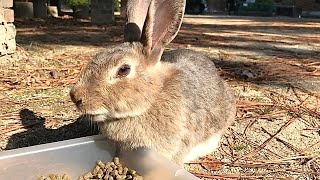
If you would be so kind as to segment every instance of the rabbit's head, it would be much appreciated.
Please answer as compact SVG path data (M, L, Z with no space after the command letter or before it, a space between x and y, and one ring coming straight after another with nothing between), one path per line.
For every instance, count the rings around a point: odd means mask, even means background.
M100 53L90 62L80 76L79 80L72 89L70 93L71 98L81 112L85 114L92 115L94 120L99 121L137 116L147 111L151 106L163 86L165 79L169 77L171 73L160 62L161 57L165 45L172 41L180 28L185 6L185 0L178 0L174 1L170 0L129 0L127 8L127 22L125 28L125 41L123 44L111 47Z

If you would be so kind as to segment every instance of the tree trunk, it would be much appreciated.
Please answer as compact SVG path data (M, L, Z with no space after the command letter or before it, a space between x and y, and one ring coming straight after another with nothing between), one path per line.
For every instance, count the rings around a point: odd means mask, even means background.
M226 0L207 0L207 5L208 13L220 12L224 12L226 7Z
M127 0L121 0L120 16L121 17L123 17L123 19L126 15L126 10Z
M14 12L16 17L21 18L33 18L34 15L33 4L32 2L14 2Z
M62 4L61 0L57 0L57 4L58 16L63 16L62 9L61 10L62 6L61 8Z
M109 24L114 22L114 0L91 0L91 19L92 23L97 24Z
M88 19L90 16L89 10L90 12L90 10L88 6L76 6L74 7L73 8L73 13L75 18L78 19Z
M46 1L44 0L33 0L33 1L34 17L41 18L47 18L47 8Z

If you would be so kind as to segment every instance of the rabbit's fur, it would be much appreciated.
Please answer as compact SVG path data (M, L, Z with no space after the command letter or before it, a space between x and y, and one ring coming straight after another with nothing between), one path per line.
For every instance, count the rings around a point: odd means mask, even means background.
M234 120L235 112L235 100L233 92L225 82L220 78L212 60L204 54L189 50L179 49L163 53L163 48L152 48L142 42L126 42L120 45L109 48L97 55L88 65L71 91L71 97L80 111L91 116L93 120L98 122L102 133L109 139L114 140L121 149L128 150L138 148L151 148L179 164L185 161L189 161L208 154L216 147L220 137ZM125 78L116 78L117 70L124 64L128 65L132 68L130 72Z

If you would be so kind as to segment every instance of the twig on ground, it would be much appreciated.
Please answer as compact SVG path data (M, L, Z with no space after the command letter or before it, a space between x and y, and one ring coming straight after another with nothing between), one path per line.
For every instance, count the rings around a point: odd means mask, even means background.
M280 142L292 150L296 152L303 153L301 150L295 147L291 144L287 142L286 141L281 139L277 137L274 138L279 142ZM268 135L272 137L272 134L268 132L265 128L261 127L263 128L261 128L263 132L267 133Z
M250 146L255 147L255 146L259 146L259 144L255 143L256 142L250 141L250 140L246 138L241 136L241 134L235 132L235 135L242 140L249 144ZM266 148L263 149L270 154L279 158L283 158L283 157L276 153Z
M247 178L252 179L263 178L266 176L260 176L249 174L213 174L211 175L207 174L203 174L196 172L190 172L194 175L198 177L210 178L219 179L239 179L244 178L249 179Z
M257 153L262 149L272 140L273 140L276 135L277 135L292 123L298 119L295 118L293 118L291 119L284 124L284 125L279 128L277 132L265 141L258 147L252 151L245 155L237 159L237 160L241 160L246 158L251 157Z
M245 128L243 134L246 135L247 134L247 130L252 127L254 123L256 123L258 119L254 118L256 119L251 120L249 124L248 122L248 124Z

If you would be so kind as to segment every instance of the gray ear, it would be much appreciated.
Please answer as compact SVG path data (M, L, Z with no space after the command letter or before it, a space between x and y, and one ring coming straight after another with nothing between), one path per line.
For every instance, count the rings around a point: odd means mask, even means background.
M156 48L161 49L173 40L177 34L181 26L186 4L186 0L128 0L127 9L127 21L125 33L125 41L141 41L148 51L151 51Z

